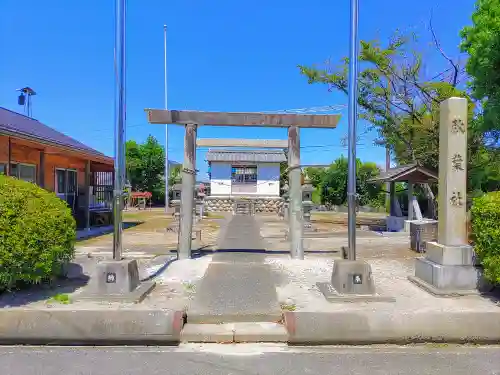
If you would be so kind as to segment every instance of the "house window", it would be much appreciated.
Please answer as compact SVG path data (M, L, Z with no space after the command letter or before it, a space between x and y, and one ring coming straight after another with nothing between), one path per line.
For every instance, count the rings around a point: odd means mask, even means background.
M239 184L257 184L257 166L232 166L232 183Z
M6 164L4 163L0 163L0 175L4 174L5 176L6 172Z
M77 171L69 169L63 169L57 168L55 178L55 191L57 196L62 199L66 201L70 207L74 208L76 202L77 188Z
M11 166L10 175L19 179L32 183L36 183L36 166L27 164L17 163L12 163ZM2 164L4 165L3 173L6 173L6 164ZM2 171L0 168L0 174Z

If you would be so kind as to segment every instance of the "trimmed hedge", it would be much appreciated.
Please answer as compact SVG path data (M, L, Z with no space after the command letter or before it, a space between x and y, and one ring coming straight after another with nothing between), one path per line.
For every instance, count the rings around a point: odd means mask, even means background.
M53 279L61 274L63 263L70 261L74 255L74 245L76 238L76 226L70 210L65 202L60 199L53 193L47 191L31 183L0 175L0 291L27 284L35 284Z
M496 285L500 283L500 192L492 192L484 195L473 200L473 205L471 209L472 231L472 235L475 247L475 251L484 268L484 275L488 281Z

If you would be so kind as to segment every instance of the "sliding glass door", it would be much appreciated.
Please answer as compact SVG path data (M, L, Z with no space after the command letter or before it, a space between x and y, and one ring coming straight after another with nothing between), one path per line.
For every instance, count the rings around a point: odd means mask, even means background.
M66 201L73 210L75 208L77 192L77 171L69 169L61 169L57 168L56 171L56 179L55 183L56 185L56 193L58 197Z

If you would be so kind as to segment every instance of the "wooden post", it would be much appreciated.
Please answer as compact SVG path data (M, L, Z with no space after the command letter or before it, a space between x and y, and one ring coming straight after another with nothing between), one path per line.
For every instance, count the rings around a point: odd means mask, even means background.
M386 182L386 201L386 208L388 204L389 206L389 215L391 212L391 192L390 194L391 188L391 184L390 182ZM386 163L385 167L386 173L390 168L390 148L387 144L386 147Z
M303 245L302 234L303 236L302 207L301 174L300 161L300 137L299 128L295 126L288 127L288 140L289 144L288 148L289 164L288 168L289 172L290 211L289 224L289 235L291 243L291 257L295 259L304 259Z
M91 166L91 161L89 160L88 159L85 166L84 185L85 192L84 197L84 210L85 224L85 228L86 230L90 230L90 188Z
M11 137L8 137L8 156L6 174L7 176L11 176L11 160L12 154L11 141Z
M408 181L407 184L408 189L407 193L408 197L408 220L413 220L414 213L413 206L413 183L410 181Z
M45 151L43 150L41 150L39 156L39 161L38 180L38 185L43 188L45 187Z
M395 183L396 182L390 182L390 216L396 216L394 207L395 207L396 196Z
M196 148L197 124L189 124L185 126L184 157L182 175L181 204L178 243L178 259L190 259L191 255L193 220L194 191L196 175Z

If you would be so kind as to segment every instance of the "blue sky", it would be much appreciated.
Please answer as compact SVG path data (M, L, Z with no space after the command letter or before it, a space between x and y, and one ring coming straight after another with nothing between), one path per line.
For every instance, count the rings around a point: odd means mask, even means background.
M307 2L293 0L255 1L151 0L146 1L128 0L127 16L127 138L143 141L150 133L164 143L164 126L147 124L143 108L163 108L163 24L168 24L168 106L172 109L186 109L224 111L265 111L345 104L347 99L343 94L327 91L326 87L308 84L298 71L297 64L321 63L330 57L333 62L348 54L349 1L311 0ZM29 85L39 93L34 99L33 117L109 155L113 155L114 83L113 57L114 39L114 0L22 0L1 0L0 9L0 106L19 111L15 89ZM428 21L432 10L434 17L434 25L443 47L452 56L458 56L459 30L470 21L474 0L407 1L387 0L360 0L360 39L387 38L396 29L417 32L422 38L424 47L429 43ZM339 144L347 129L347 114L345 110L339 128L332 130L301 130L303 164L327 164L346 151ZM248 138L286 138L286 129L201 127L199 137ZM357 151L360 159L384 164L384 149L372 145L373 133L364 137ZM169 159L181 161L182 156L183 129L177 126L169 126ZM440 71L444 62L428 47L426 68L431 73ZM201 178L206 171L205 150L199 150L197 155Z

